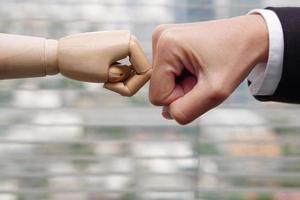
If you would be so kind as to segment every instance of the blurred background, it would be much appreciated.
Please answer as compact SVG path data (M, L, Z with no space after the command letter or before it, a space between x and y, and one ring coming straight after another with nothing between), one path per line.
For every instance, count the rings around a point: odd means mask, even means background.
M300 106L257 102L251 96L245 83L223 104L191 124L183 127L161 118L160 109L150 105L147 98L147 86L132 98L125 98L105 90L98 84L82 83L59 76L54 77L0 81L0 200L7 200L198 200L300 200ZM163 23L189 22L223 18L244 14L254 8L285 5L300 6L299 0L172 0L4 0L0 0L0 32L58 38L71 34L82 32L121 29L128 29L140 39L149 59L151 59L151 33L156 26Z

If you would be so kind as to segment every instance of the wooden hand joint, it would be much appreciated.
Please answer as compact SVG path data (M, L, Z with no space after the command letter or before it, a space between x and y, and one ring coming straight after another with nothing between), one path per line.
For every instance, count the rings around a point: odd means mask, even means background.
M131 64L130 68L133 70L128 73L130 73L127 77L127 78L120 82L108 82L103 86L108 89L116 92L124 96L131 96L135 94L150 78L151 76L151 67L137 39L133 36L131 36L129 43L129 60Z

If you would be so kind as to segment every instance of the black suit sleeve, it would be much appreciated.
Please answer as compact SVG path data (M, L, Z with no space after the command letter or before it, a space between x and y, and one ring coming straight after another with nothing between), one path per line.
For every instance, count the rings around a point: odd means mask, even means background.
M270 7L266 9L273 10L277 15L281 23L283 29L284 39L284 55L282 76L278 86L274 94L270 96L255 96L256 99L263 101L275 101L291 103L300 103L300 7L284 7L278 8Z

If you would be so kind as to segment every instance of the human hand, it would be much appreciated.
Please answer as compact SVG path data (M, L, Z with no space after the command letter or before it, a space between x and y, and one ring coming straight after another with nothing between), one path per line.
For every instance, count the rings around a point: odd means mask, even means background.
M264 62L268 59L268 33L266 25L263 18L259 15L248 15L235 18L197 23L166 25L159 26L153 33L153 71L150 83L149 99L155 106L163 106L162 115L168 119L174 119L179 123L183 125L191 122L201 115L223 102L247 76L257 63Z

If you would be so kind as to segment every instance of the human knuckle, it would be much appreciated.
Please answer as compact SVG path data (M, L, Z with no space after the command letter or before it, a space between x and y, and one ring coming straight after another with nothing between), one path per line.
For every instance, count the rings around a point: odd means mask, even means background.
M159 45L164 46L168 46L175 43L177 39L176 38L176 32L172 30L166 30L168 31L164 31L160 36L158 44L159 42Z
M173 108L175 109L172 109L171 114L172 116L176 121L178 123L181 125L185 125L189 123L191 120L188 115L181 110L177 108Z
M150 82L149 93L149 100L153 105L157 106L161 106L162 102L161 104L162 101L159 94L158 95L158 90L151 84L151 80Z
M152 104L156 106L161 106L162 105L162 101L158 96L153 94L154 93L150 93L149 95L149 99Z
M152 34L152 39L157 40L158 40L160 36L169 26L168 24L162 24L158 26L154 29L154 30Z

